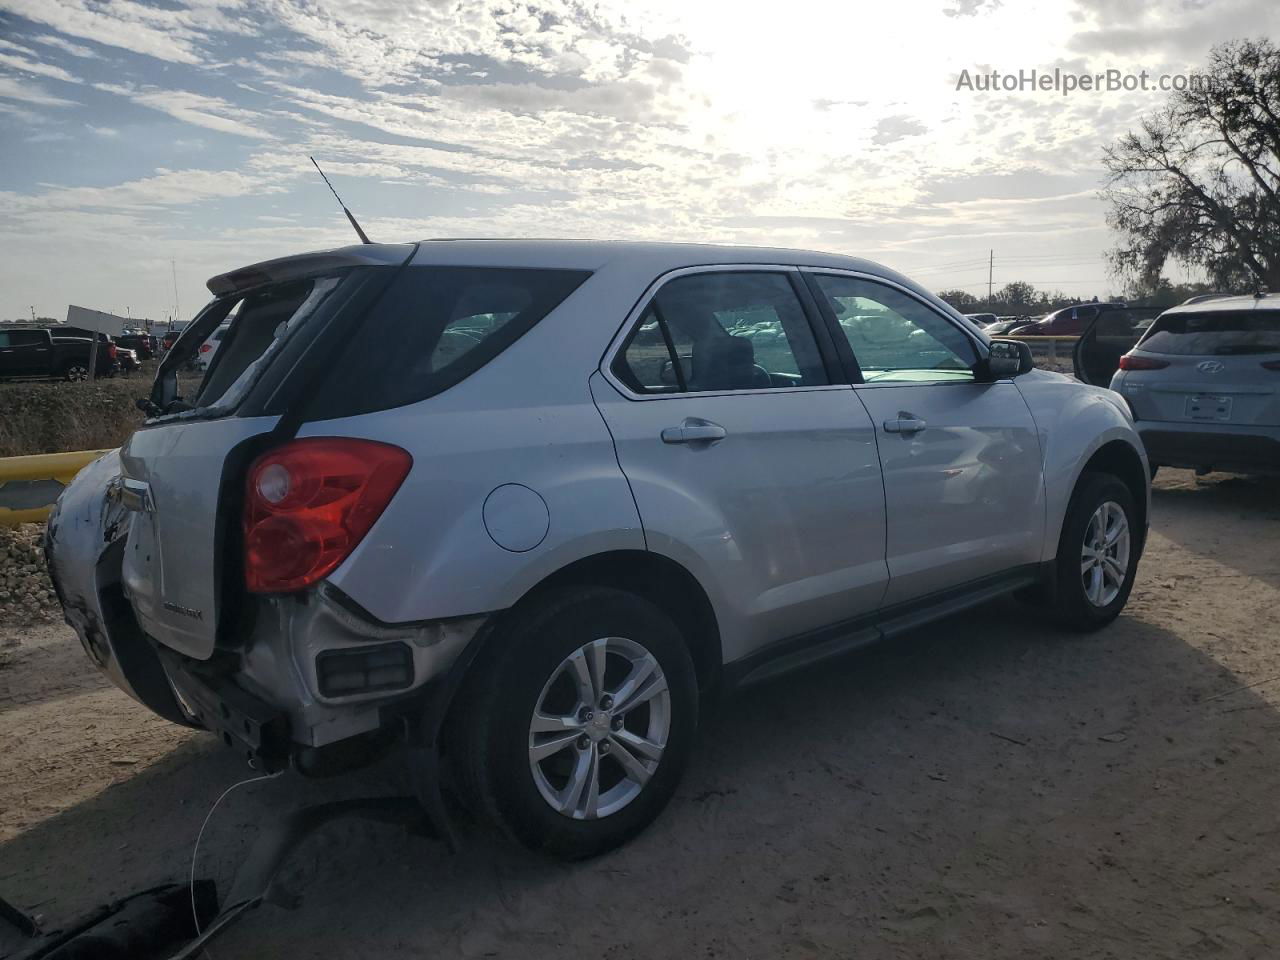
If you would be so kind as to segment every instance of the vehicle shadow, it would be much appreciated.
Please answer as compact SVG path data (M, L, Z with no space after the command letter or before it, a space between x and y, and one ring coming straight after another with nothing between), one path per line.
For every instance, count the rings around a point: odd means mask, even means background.
M563 956L583 951L610 958L701 955L1074 957L1255 953L1280 939L1280 890L1270 857L1280 829L1273 799L1280 760L1280 719L1261 688L1248 689L1213 657L1139 613L1093 635L1066 634L1035 613L1003 601L848 658L742 693L709 718L682 790L658 822L621 851L582 864L551 864L483 833L472 833L461 856L393 827L354 821L332 822L303 844L291 860L285 887L304 894L298 910L262 907L211 949L217 960L254 957ZM0 893L49 917L66 917L111 897L188 874L193 840L215 796L247 772L231 752L202 739L186 744L152 767L0 847ZM403 785L390 761L366 775L316 783L289 775L244 787L229 796L208 827L197 873L226 882L263 821L308 801L395 791Z

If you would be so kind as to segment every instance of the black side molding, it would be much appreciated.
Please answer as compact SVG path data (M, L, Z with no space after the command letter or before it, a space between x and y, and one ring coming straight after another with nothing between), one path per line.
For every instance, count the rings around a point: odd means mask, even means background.
M1042 581L1044 577L1041 564L1030 564L998 574L985 577L914 600L884 608L874 613L785 639L725 666L726 689L744 688L861 648Z

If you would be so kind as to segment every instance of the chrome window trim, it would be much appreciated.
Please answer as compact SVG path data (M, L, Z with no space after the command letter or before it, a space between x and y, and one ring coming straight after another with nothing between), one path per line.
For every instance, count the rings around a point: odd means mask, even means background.
M668 283L680 277L703 273L777 273L799 277L801 267L791 265L756 263L725 263L682 267L661 274L650 283L613 337L601 361L599 372L624 398L634 401L657 401L699 397L772 395L849 389L849 383L835 383L807 386L762 388L746 390L691 391L657 394L637 394L628 387L613 373L612 368L634 325L644 313L655 296ZM796 302L809 324L809 313L802 298L797 295ZM817 341L817 334L813 332L815 349L821 356L822 348Z

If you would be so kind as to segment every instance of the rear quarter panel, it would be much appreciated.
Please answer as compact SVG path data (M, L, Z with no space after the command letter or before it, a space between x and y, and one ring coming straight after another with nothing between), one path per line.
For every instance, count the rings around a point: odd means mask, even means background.
M1080 476L1091 457L1106 444L1118 440L1131 446L1141 459L1145 470L1148 466L1145 449L1121 397L1111 391L1081 383L1071 377L1037 369L1014 380L1025 399L1036 423L1044 466L1046 525L1041 560L1050 560L1056 555L1059 537L1072 493ZM1148 483L1146 512L1149 517L1149 487Z
M543 579L576 560L614 550L645 550L645 541L632 493L618 464L610 433L591 398L588 382L604 350L643 285L633 280L618 284L601 271L536 326L468 379L425 401L385 411L303 424L298 436L356 436L398 445L413 455L413 468L389 506L351 556L327 579L380 621L398 623L473 615L509 608ZM546 534L533 546L518 552L495 543L485 519L485 501L503 485L520 485L534 492L546 506ZM536 521L536 500L524 495L515 499L527 513L512 520L525 534Z

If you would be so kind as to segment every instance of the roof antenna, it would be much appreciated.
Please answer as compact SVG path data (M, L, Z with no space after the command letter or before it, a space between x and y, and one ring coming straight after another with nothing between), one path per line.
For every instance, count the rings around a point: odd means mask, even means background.
M320 167L313 157L309 158L334 196L337 200L342 208L344 213L354 229L363 244L370 244L371 242L351 212L345 205Z

